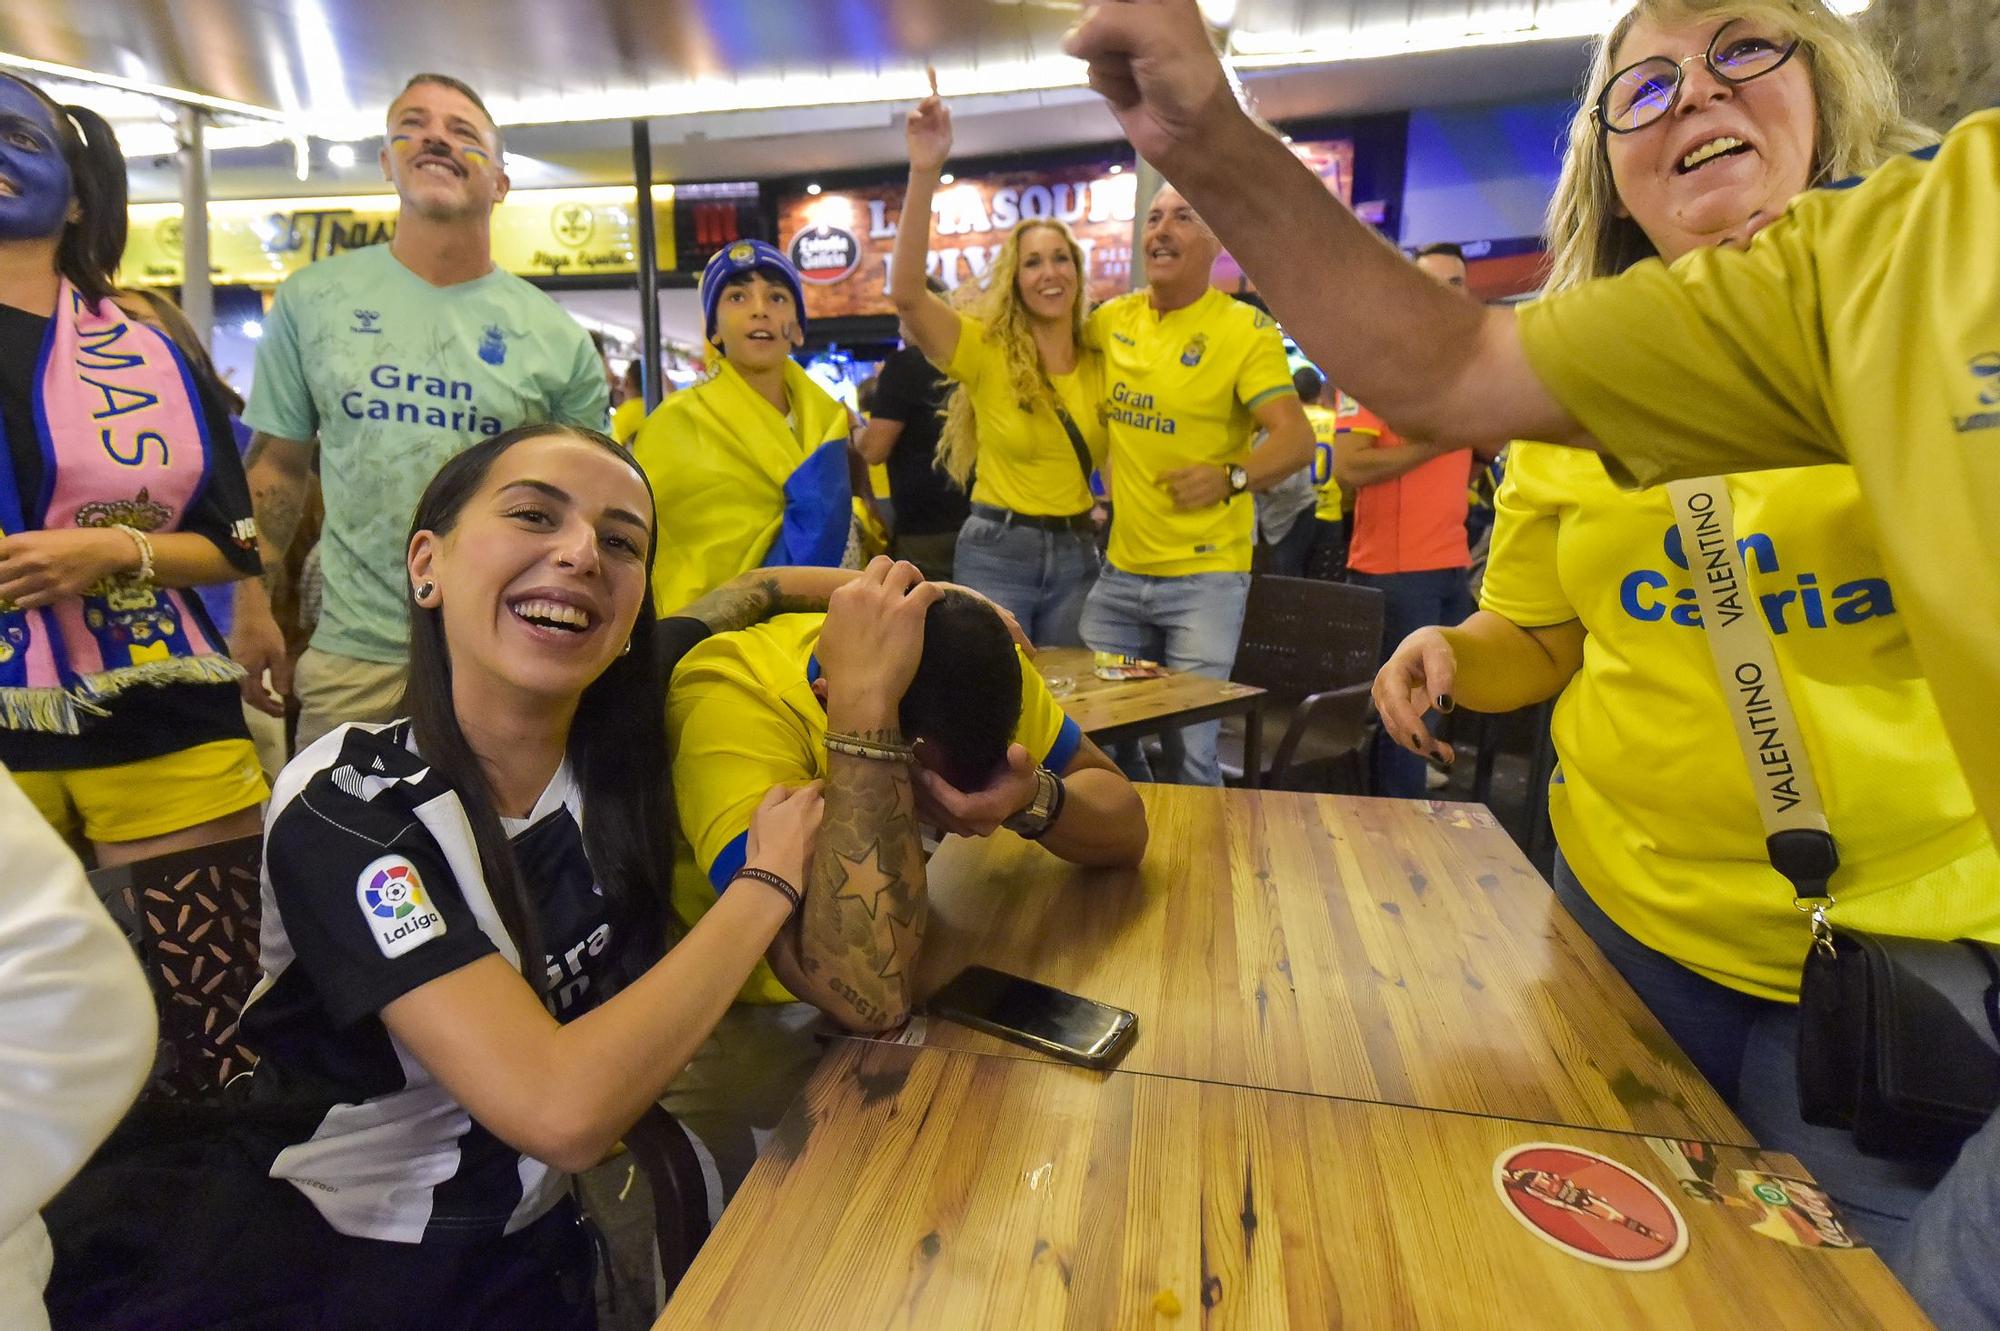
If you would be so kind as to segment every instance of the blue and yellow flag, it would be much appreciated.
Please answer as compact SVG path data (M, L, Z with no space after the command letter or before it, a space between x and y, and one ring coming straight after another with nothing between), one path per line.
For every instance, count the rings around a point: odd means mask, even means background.
M668 615L744 571L761 566L800 565L839 566L846 551L852 518L852 493L846 459L850 420L845 408L791 361L783 367L792 416L789 422L724 359L710 378L667 399L644 424L633 443L633 453L652 483L658 511L659 545L653 581L656 609Z

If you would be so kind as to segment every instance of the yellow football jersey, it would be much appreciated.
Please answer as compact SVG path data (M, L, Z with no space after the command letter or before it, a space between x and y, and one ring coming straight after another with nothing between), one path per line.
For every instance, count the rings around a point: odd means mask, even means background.
M1269 316L1212 288L1192 304L1163 315L1154 310L1144 289L1112 299L1092 313L1092 341L1104 348L1113 520L1108 556L1114 567L1129 573L1156 576L1249 571L1254 541L1254 504L1247 494L1198 510L1179 511L1161 481L1166 474L1192 465L1240 463L1248 454L1256 407L1295 392L1281 334Z
M825 616L819 613L778 616L752 628L710 637L683 656L673 675L666 703L674 801L679 828L671 892L677 913L690 927L707 911L744 862L750 817L772 785L797 785L827 777L825 709L811 689L818 672L814 651ZM1083 744L1081 730L1061 709L1030 662L1018 653L1023 706L1014 736L1040 764L1062 773ZM796 1000L761 961L740 995L745 1002L788 1002Z

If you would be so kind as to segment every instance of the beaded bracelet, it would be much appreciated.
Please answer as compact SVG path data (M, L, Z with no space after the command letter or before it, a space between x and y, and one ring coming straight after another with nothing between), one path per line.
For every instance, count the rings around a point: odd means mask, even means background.
M828 731L823 742L829 751L858 758L881 761L908 762L914 757L913 746L873 740L853 733Z
M753 866L746 866L736 870L735 879L750 879L767 884L785 896L794 912L802 905L802 897L799 891L785 879L776 873Z
M135 575L140 582L151 583L154 578L154 552L150 541L146 534L137 528L127 524L114 524L115 529L123 533L134 542L140 557L140 566Z

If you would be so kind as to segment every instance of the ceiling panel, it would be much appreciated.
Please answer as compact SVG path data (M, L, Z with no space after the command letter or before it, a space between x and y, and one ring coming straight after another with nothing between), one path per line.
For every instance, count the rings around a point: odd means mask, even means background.
M439 68L478 86L504 122L512 124L864 101L918 94L925 63L937 65L949 91L960 94L1078 86L1081 68L1059 52L1076 7L1065 0L468 0L438 5L381 0L10 0L0 8L0 51L271 108L321 137L364 136L411 72ZM1231 40L1248 67L1390 52L1400 43L1455 44L1472 31L1583 31L1611 13L1617 0L1261 0L1207 0L1235 12Z
M957 115L961 156L1114 140L1117 127L1058 47L1075 9L1063 0L494 0L417 4L404 0L0 0L0 51L263 107L288 118L285 144L228 150L246 138L272 139L279 129L228 117L211 137L217 197L379 190L373 159L385 107L413 71L436 68L478 86L504 124L521 186L622 181L630 175L628 115L652 121L657 176L664 179L756 178L891 164L902 155L900 120L934 62ZM1393 54L1397 41L1450 46L1481 25L1589 28L1618 0L1235 0L1231 38L1259 110L1275 119L1545 96L1571 89L1584 64L1581 38ZM153 103L140 99L119 108L139 199L173 196L172 144ZM307 137L354 141L357 165L333 168L320 141L299 152Z

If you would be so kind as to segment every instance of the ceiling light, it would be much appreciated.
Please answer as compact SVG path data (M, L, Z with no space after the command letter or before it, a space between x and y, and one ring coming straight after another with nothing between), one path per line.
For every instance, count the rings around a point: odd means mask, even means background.
M954 183L956 178L953 173L945 172L939 178L939 183L945 185L950 185Z
M290 119L283 113L271 108L144 81L123 78L77 67L33 59L9 53L0 53L0 66L72 81L116 89L186 106L197 107L219 113L281 123Z
M1114 163L1109 168L1109 174L1114 175L1122 174L1124 168L1122 164Z
M254 319L247 319L241 322L240 329L244 336L251 340L257 340L262 337L264 329L261 321Z
M822 192L822 187L817 183L809 183L806 187L806 194L813 196L819 196Z
M335 168L343 170L352 168L357 160L355 148L349 143L335 143L329 147L326 154L328 163Z

